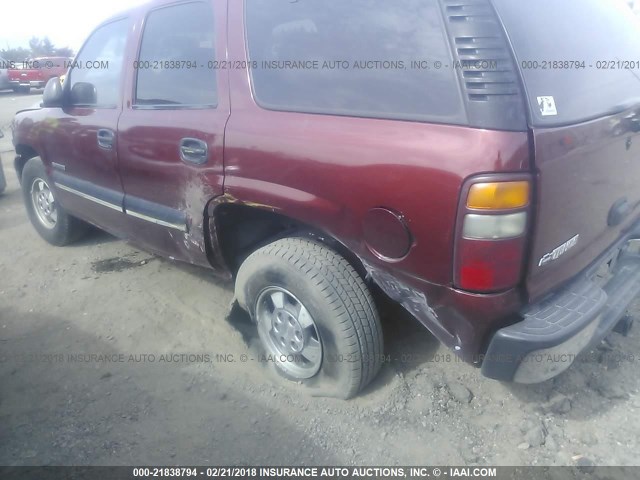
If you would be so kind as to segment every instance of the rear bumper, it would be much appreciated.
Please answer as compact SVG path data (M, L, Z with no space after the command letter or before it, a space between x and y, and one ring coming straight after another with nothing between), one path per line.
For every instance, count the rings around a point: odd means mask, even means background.
M553 378L570 367L579 353L597 344L613 329L623 316L628 306L640 292L640 223L633 230L602 256L590 267L561 290L554 293L540 302L528 306L521 314L523 321L497 331L492 338L482 364L482 373L489 378L526 384L537 383ZM601 278L605 270L606 276Z
M45 82L40 80L36 80L32 81L28 80L20 81L15 81L15 80L9 82L11 88L27 87L40 89L44 87L45 86Z

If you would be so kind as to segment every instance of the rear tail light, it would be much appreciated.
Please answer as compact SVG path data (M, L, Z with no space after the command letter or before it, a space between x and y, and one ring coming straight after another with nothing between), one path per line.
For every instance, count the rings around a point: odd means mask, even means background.
M486 182L474 184L470 187L466 203L468 208L474 209L501 210L519 208L527 206L529 202L530 188L529 182L525 181L519 181L515 182Z
M505 181L492 177L484 177L472 180L465 185L459 211L455 256L455 267L454 282L456 287L464 290L481 293L489 293L507 290L516 286L521 279L526 237L529 221L530 210L531 181L520 176L514 181Z
M527 215L526 211L521 213L502 215L492 215L488 214L482 215L468 214L464 216L463 233L464 238L480 240L495 240L518 237L526 231Z

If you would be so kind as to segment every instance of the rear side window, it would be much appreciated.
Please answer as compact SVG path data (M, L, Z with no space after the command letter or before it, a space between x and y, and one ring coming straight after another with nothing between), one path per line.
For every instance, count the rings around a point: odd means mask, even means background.
M137 70L136 106L217 106L217 92L214 65L215 56L214 41L214 23L213 12L210 5L198 2L162 8L151 12L146 20L139 59L135 66Z
M465 114L459 86L445 33L442 16L437 0L245 0L247 38L254 93L257 103L270 109L380 118L402 119L446 123L465 123Z
M85 44L74 62L74 67L70 74L71 101L72 105L81 105L111 108L115 108L120 99L120 89L125 48L129 23L128 19L124 19L110 23L98 28L90 37Z
M532 1L492 0L511 39L530 102L531 119L533 126L550 127L576 123L614 113L640 100L640 24L625 2L613 0L541 0Z

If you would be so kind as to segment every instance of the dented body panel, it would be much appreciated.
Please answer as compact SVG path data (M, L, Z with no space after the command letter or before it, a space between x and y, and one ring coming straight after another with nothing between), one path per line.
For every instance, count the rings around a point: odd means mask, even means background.
M124 67L120 81L121 97L116 108L69 107L39 110L17 115L15 122L14 144L34 150L42 159L50 176L54 179L57 197L64 208L75 215L141 247L167 257L197 265L210 267L209 222L206 214L207 206L212 199L223 194L223 164L224 128L230 113L226 72L217 72L218 106L207 109L148 109L136 107L134 100L136 73L134 63L140 47L142 29L147 13L146 8L136 8L126 14L129 30L126 42ZM203 141L208 147L207 161L196 166L181 160L179 146L182 138L191 138ZM216 55L225 56L226 22L224 16L224 1L215 1L215 6L222 14L216 16ZM96 141L99 130L108 130L115 136L111 149L100 148ZM174 2L156 2L157 7Z
M515 291L494 295L474 295L457 291L452 286L453 244L458 203L463 183L467 178L480 172L512 173L528 172L531 167L527 132L502 132L413 122L269 111L258 106L253 97L249 78L243 70L229 70L232 111L225 138L225 192L242 201L265 205L276 211L319 229L336 239L357 256L365 267L370 279L393 299L399 302L445 344L471 356L478 354L490 331L494 330L522 305L520 294ZM412 241L408 254L400 259L383 258L369 247L362 225L367 214L377 206L399 213L411 233ZM229 52L231 63L247 61L243 29L231 29L229 33ZM229 23L241 25L243 14L242 1L229 4Z
M81 112L47 108L16 117L15 143L33 148L41 157L51 175L57 175L52 163L65 166L64 176L77 176L114 194L116 208L109 208L58 188L61 204L73 214L156 253L193 264L211 267L219 274L230 278L234 267L224 255L219 211L231 204L287 218L336 242L361 266L369 280L402 305L442 341L469 359L480 352L488 334L503 324L522 305L518 290L494 295L475 295L457 291L452 286L453 245L459 199L465 179L480 172L517 173L531 170L527 132L504 132L415 122L269 111L258 106L253 97L249 77L244 69L215 70L218 106L206 109L139 108L135 104L136 73L132 66L138 55L147 10L138 7L129 13L131 26L127 44L121 103L116 110L85 109ZM226 24L243 25L243 2L229 2L227 19L225 1L214 0L217 58L240 64L247 61L245 38L242 28L227 29ZM179 142L186 137L201 140L209 149L206 163L192 165L180 158ZM117 132L114 150L106 151L95 148L96 129L105 128L105 123L90 125L91 118L111 118L110 129ZM68 144L79 141L86 142L84 149L68 150ZM89 147L98 153L82 164L80 159L89 156ZM385 252L403 252L400 258L385 257ZM69 161L71 154L78 154L77 164Z
M640 170L634 166L640 112L630 111L568 127L503 130L402 120L268 110L258 105L252 87L245 31L244 2L211 0L215 15L215 41L198 43L198 49L213 49L217 60L232 68L211 69L211 82L216 84L216 104L190 105L161 100L154 105L136 104L137 71L134 67L140 53L149 10L175 4L172 0L161 0L125 13L129 23L118 103L114 108L69 107L40 109L18 113L14 125L18 172L31 156L42 158L59 202L70 213L160 255L214 269L217 274L230 279L251 251L284 235L308 235L337 249L370 282L396 301L464 359L477 364L497 330L519 323L528 304L575 276L627 230L638 215L639 201L636 186ZM482 176L505 181L531 179L525 226L520 234L527 255L517 257L518 269L508 290L481 294L458 290L454 273L456 240L461 236L469 184ZM526 125L524 110L513 108L509 112ZM73 81L73 69L64 85L67 97ZM609 165L602 159L606 157L618 163ZM508 104L517 106L517 94Z

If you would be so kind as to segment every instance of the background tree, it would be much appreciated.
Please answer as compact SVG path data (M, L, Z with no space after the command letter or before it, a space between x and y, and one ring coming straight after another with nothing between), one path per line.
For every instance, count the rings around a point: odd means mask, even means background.
M32 56L36 57L47 56L54 56L55 52L55 47L47 36L42 39L38 37L32 37L29 42L29 46L31 50Z
M33 36L29 41L29 49L21 47L13 48L8 45L5 49L0 50L0 57L7 61L22 62L30 58L51 56L70 57L70 58L74 57L74 53L72 49L68 47L63 47L57 48L48 37L41 38Z
M29 58L31 54L31 51L22 47L14 48L7 46L8 48L0 50L0 57L7 61L21 62Z
M63 47L59 48L55 48L55 54L56 56L73 58L75 55L74 51L71 48L67 47Z

